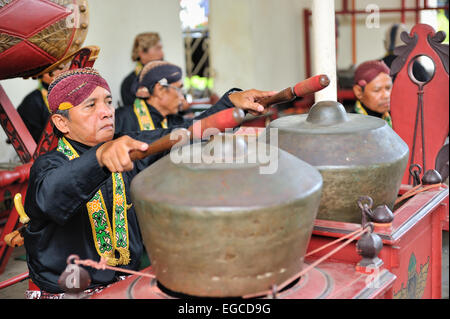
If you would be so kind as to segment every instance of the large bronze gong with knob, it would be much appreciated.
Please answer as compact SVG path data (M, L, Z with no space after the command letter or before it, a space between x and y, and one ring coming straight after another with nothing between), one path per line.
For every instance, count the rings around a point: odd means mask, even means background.
M262 173L269 163L258 154L258 150L269 145L246 141L242 136L216 135L210 142L192 144L179 149L181 155L183 151L192 156L190 160L181 161L168 155L156 162L136 176L131 185L131 196L136 209L145 245L158 280L164 286L173 291L196 296L225 297L235 297L267 290L273 285L280 284L300 271L318 209L322 187L322 178L315 168L290 154L271 146L266 151L277 164L276 171Z
M357 223L361 223L361 216L357 201L360 196L370 196L373 200L375 206L386 205L392 209L400 187L402 178L407 164L409 151L407 144L398 136L384 120L371 116L347 113L340 103L333 101L324 101L315 103L308 114L289 116L277 119L270 124L266 134L273 128L278 129L278 147L296 156L317 168L323 176L323 193L317 218L321 219Z

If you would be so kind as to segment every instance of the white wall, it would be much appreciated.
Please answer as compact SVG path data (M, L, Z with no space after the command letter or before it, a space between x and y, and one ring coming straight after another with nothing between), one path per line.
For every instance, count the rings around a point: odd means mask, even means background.
M113 98L116 105L120 97L120 84L123 78L134 69L134 64L131 60L131 51L135 35L142 32L157 32L161 35L166 60L179 65L184 69L184 51L179 13L179 0L129 0L125 1L119 0L88 0L89 10L89 27L87 37L82 46L95 45L100 47L99 56L94 66L108 82L112 91ZM3 80L0 82L14 106L18 106L26 95L37 87L36 80L16 78L16 79ZM0 163L16 159L15 152L13 148L5 143L6 137L4 131L0 128Z
M220 94L232 87L239 87L243 89L255 88L265 90L277 90L291 84L303 75L303 63L300 52L302 47L301 20L299 6L308 1L284 0L229 0L225 1L217 0L210 0L210 13L209 22L211 42L211 60L212 68L215 79L215 90Z
M134 64L131 60L132 45L136 34L149 31L158 32L161 37L166 60L179 65L184 69L184 53L181 24L179 17L179 0L129 0L125 1L117 0L89 0L90 10L90 26L84 45L98 45L101 49L100 54L95 66L106 79L111 87L113 98L118 99L120 95L120 84L124 77L134 69Z
M304 9L311 9L311 0L210 0L211 63L215 78L215 87L217 92L221 93L234 86L245 89L254 88L265 90L279 90L303 80L306 76L304 42L304 22L303 15ZM366 25L369 13L356 15L357 30L356 35L356 65L368 60L381 58L386 54L383 41L386 30L394 23L400 23L400 13L380 13L379 26L371 28ZM347 68L352 65L352 54L351 15L337 15L339 22L339 33L337 59L337 65L339 69ZM381 9L401 8L401 0L357 0L356 5L356 10L365 10L368 5L376 5ZM414 13L406 13L406 24L409 29L414 25ZM342 0L335 0L335 10L342 10ZM416 0L406 0L406 6L412 9ZM349 10L352 2L348 1Z

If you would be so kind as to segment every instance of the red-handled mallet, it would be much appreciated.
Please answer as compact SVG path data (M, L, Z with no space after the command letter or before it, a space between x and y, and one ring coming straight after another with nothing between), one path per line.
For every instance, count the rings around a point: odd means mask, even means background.
M205 130L210 128L214 128L220 131L220 132L224 132L228 128L234 128L240 125L244 119L245 115L244 110L234 107L236 108L229 108L211 115L203 119L194 122L194 124L187 129L191 132L191 137L195 139L201 139Z
M146 151L141 151L135 150L130 152L130 157L132 161L139 160L151 155L161 152L170 150L171 148L175 146L179 147L189 143L190 140L195 139L201 139L205 130L213 127L223 133L228 128L234 128L242 123L245 115L243 110L236 108L230 108L211 115L203 119L196 121L187 129L182 128L177 129L155 141L149 145Z
M132 161L139 160L151 155L161 152L170 150L173 146L181 146L189 143L191 133L187 129L181 128L173 131L171 133L164 136L150 144L149 145L146 151L134 150L130 152L130 157Z
M302 81L297 83L294 87L287 88L268 98L261 99L258 103L262 105L266 108L276 104L288 102L298 97L304 96L321 90L327 87L330 83L329 77L324 74L314 76Z

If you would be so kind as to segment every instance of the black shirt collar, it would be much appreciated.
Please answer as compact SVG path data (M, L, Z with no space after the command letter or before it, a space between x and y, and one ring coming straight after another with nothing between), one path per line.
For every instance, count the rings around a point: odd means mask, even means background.
M380 118L382 118L383 114L381 113L380 113L373 111L370 109L360 101L361 105L366 111L368 115Z
M147 106L153 121L155 124L156 126L156 123L161 123L164 119L163 115L153 106L146 101L145 102Z
M93 147L89 146L86 145L71 139L65 137L66 139L79 155L80 155L88 150L92 148Z

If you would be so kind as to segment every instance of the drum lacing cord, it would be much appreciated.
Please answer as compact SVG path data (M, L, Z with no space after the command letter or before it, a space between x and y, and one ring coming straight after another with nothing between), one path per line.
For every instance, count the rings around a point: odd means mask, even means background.
M433 184L425 186L423 184L419 184L412 188L406 192L400 197L398 197L394 204L395 205L402 201L415 195L422 192L438 187L444 188L448 188L448 186L442 183L436 183L438 184Z
M325 245L305 255L306 257L326 248L336 243L348 238L349 239L331 251L310 264L305 268L301 271L283 282L282 284L278 285L273 285L271 290L268 290L256 293L249 294L243 296L244 299L257 297L262 296L271 296L276 297L276 294L280 292L284 288L291 283L307 273L322 262L330 257L359 237L365 233L369 231L372 226L368 223L366 226L344 236Z

